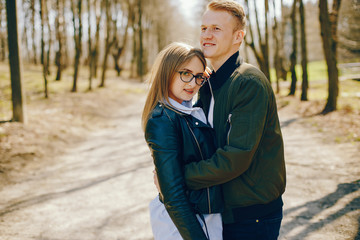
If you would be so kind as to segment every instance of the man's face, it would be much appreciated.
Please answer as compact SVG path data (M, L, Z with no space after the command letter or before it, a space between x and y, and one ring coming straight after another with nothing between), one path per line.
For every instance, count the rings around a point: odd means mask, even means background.
M200 40L201 46L205 56L212 64L215 69L217 65L221 66L231 55L237 51L239 46L239 42L236 38L236 34L238 31L234 32L235 24L235 20L232 15L225 11L219 11L207 10L203 16L202 20Z

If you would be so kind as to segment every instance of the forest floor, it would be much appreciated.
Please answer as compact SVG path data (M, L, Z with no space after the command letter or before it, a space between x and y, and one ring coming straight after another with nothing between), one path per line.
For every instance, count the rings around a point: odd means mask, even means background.
M0 123L0 240L109 240L152 239L147 206L156 193L152 178L152 162L140 125L140 116L147 88L143 83L121 79L110 78L105 88L71 93L66 90L57 93L50 91L50 99L43 99L40 92L29 92L26 112L28 119L27 125L11 122ZM360 239L360 120L359 107L346 102L338 111L324 116L319 114L325 102L321 100L302 102L293 97L278 97L279 113L285 145L287 172L287 187L284 197L284 218L279 239L304 240L340 239ZM349 84L360 93L360 82L350 81ZM58 83L52 82L51 86L56 87ZM360 102L357 94L354 99Z

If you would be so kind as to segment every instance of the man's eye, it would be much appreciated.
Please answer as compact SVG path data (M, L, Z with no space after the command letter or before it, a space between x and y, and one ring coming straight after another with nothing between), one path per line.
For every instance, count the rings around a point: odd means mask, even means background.
M202 32L206 31L206 29L207 28L203 27L201 29Z
M220 31L221 29L217 27L215 27L214 30L216 31Z

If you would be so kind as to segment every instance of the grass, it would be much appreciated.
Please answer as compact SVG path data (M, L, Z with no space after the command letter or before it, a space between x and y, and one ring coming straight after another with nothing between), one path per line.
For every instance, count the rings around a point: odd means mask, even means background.
M24 65L22 68L22 83L25 93L25 102L28 103L45 99L44 88L44 80L42 72L42 65ZM0 63L0 121L5 121L11 119L12 114L11 93L10 71L7 63ZM57 67L52 66L50 69L50 74L48 77L48 93L50 98L55 95L71 91L73 83L73 68L68 68L63 71L61 81L55 81ZM88 78L88 67L82 66L79 72L77 84L77 92L87 92L89 83ZM98 86L101 73L101 69L98 67L98 79L94 79L92 83L92 88L95 90ZM109 69L106 73L106 77L115 77L116 72Z
M308 78L309 82L325 80L326 82L328 78L327 74L327 66L325 61L314 61L308 63L307 68L308 74ZM300 64L295 65L296 76L297 75L298 82L301 82L302 78L302 68ZM339 67L339 76L344 76L344 77L348 76L352 76L355 72L345 69L340 69ZM272 68L270 72L270 76L273 82L277 81L276 80L276 76L275 69ZM291 72L288 72L287 76L287 80L291 82ZM360 72L357 72L357 74L360 74Z

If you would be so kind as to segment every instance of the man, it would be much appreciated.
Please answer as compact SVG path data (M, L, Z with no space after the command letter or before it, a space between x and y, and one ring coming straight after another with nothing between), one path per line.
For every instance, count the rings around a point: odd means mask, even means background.
M185 169L185 175L189 188L198 189L219 184L222 184L225 204L225 210L223 214L223 232L224 240L233 239L241 240L252 239L277 239L281 223L283 202L281 197L285 189L286 180L283 144L274 93L268 80L262 72L250 64L243 63L239 55L239 48L245 36L246 19L243 8L239 3L229 0L221 1L215 0L209 3L202 20L200 42L205 56L212 66L213 72L208 83L200 91L199 105L203 108L208 118L209 123L214 127L219 147L214 155L209 159L187 165Z

